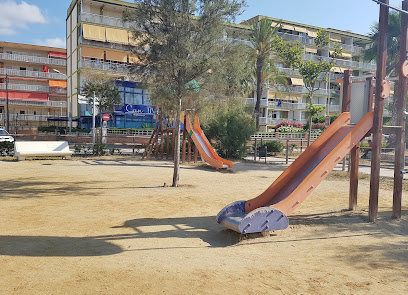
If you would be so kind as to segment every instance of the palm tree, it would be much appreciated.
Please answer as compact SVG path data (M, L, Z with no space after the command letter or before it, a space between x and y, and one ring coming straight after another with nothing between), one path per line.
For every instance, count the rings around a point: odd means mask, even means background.
M276 34L280 27L280 23L274 27L272 27L272 21L266 18L262 18L259 22L254 23L251 29L250 37L251 47L253 51L254 56L256 60L255 70L256 76L256 94L257 98L254 113L256 117L256 129L258 130L259 126L260 106L260 101L262 96L263 90L264 85L262 81L263 71L265 65L265 61L270 58L271 55L274 51L274 47L273 42L275 38Z
M386 74L388 77L398 75L395 71L399 58L400 43L401 27L401 13L393 11L389 13L388 23L387 46L387 55ZM376 60L378 52L379 30L379 24L375 23L371 28L369 35L372 42L372 46L364 52L364 59L368 61Z

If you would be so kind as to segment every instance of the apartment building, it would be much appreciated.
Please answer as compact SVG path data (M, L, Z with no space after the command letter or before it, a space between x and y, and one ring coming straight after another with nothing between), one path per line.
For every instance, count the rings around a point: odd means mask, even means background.
M89 126L91 113L91 107L80 95L80 90L89 72L99 72L115 78L121 92L122 103L116 107L114 118L110 122L110 126L130 128L139 127L143 124L153 124L153 116L154 108L148 98L147 92L140 87L138 81L130 73L130 66L138 61L137 57L132 54L131 50L133 46L137 45L129 31L131 24L122 21L122 15L125 9L133 9L137 6L130 2L114 0L73 0L68 10L67 27L67 51L68 95L69 107L72 111L72 116L79 119L83 124ZM325 107L326 115L336 114L340 112L340 87L335 81L341 76L345 69L353 69L355 75L363 75L376 69L375 63L367 63L362 60L363 50L369 45L370 40L367 36L329 28L323 29L329 34L331 42L330 48L326 50L318 50L314 43L317 32L320 28L309 25L274 18L270 18L274 25L281 21L282 27L277 35L289 42L300 42L304 50L303 59L308 60L317 60L317 56L322 56L325 61L335 60L336 64L329 76L322 75L313 99L313 103ZM287 67L282 63L277 62L276 65L288 80L287 85L276 85L271 82L265 88L261 101L261 112L260 125L262 131L269 131L277 124L285 120L291 120L306 123L306 89L299 73ZM239 24L232 24L226 29L225 37L246 42L251 22L258 21L266 16L257 16ZM342 58L333 59L331 55L335 42L344 49ZM255 97L246 100L247 105L255 105Z
M147 90L141 88L137 80L130 74L130 66L138 61L137 57L131 52L133 46L137 45L130 32L131 24L122 21L122 15L125 10L134 8L135 4L128 2L113 0L73 0L68 10L67 25L67 61L68 83L68 101L73 118L79 118L80 126L86 128L91 126L92 109L87 100L80 96L81 88L86 80L94 73L107 75L115 79L122 98L121 104L116 106L112 119L108 123L108 127L133 128L141 127L145 125L154 125L154 108L148 98Z
M266 17L272 21L272 25L276 25L281 22L282 27L278 33L279 37L294 43L299 41L304 50L303 59L307 61L312 60L317 61L317 56L323 57L324 62L335 61L335 66L329 75L321 75L316 87L319 89L314 93L313 104L325 107L325 115L339 114L341 108L340 87L335 81L342 76L345 69L352 69L355 76L375 72L377 65L373 62L367 62L363 61L363 53L365 49L370 43L369 37L351 32L328 28L323 29L328 33L331 42L329 48L324 50L319 50L315 45L314 40L317 36L317 32L320 28L313 26L274 18ZM276 65L287 79L287 85L274 84L271 81L265 88L261 101L261 108L260 129L265 132L269 131L277 124L285 120L296 121L306 124L306 95L307 91L304 86L302 78L300 74L290 68L285 68L283 63L276 62ZM341 58L335 59L331 57L335 42L343 48L343 53ZM241 23L247 25L254 21L258 21L266 16L257 16ZM256 97L247 99L247 105L255 105Z
M65 126L67 118L66 75L66 49L5 42L0 42L0 125L7 126L7 118L10 131L15 132L16 130L30 126L34 127L46 125L61 125ZM6 113L8 103L9 115Z

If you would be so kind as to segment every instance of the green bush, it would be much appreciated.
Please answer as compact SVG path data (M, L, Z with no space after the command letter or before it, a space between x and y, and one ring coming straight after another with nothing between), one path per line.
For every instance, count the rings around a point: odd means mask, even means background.
M303 128L291 127L286 126L282 126L276 130L277 132L288 133L303 133L304 131L304 129Z
M247 151L246 143L250 138L251 135L255 133L255 123L252 117L247 114L241 106L232 105L228 108L224 109L219 109L214 113L207 126L203 126L208 139L216 142L214 146L221 157L232 158L241 158L246 155Z
M266 146L267 148L268 153L278 153L282 152L285 146L284 143L283 143L279 141L267 141L263 143L262 146Z
M0 142L0 156L13 156L14 154L14 142Z

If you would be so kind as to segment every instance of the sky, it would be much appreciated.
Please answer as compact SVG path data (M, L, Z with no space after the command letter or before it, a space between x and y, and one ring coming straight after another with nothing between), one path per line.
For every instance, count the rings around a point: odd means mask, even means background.
M378 22L379 8L377 4L371 0L247 0L247 6L244 12L236 19L237 23L258 15L262 15L312 25L319 27L353 31L360 34L368 34L373 23ZM0 41L40 45L65 48L65 39L66 35L65 22L68 8L72 0L0 0ZM402 1L390 0L390 5L400 6Z

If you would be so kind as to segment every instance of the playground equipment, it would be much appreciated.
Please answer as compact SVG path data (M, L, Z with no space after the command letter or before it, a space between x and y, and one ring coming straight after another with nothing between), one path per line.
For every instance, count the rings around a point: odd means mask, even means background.
M408 0L402 1L402 9L396 9L390 5L388 0L374 1L380 4L379 38L376 76L375 83L376 89L374 105L374 112L372 112L374 88L374 81L373 76L368 76L364 86L365 100L360 105L358 117L366 113L355 125L349 124L356 120L356 115L351 116L350 109L352 92L352 70L344 71L342 105L342 113L336 121L282 173L268 189L256 198L246 201L237 201L226 206L217 214L217 222L231 229L241 233L250 233L284 229L288 226L289 222L287 216L294 211L341 160L350 152L351 156L349 210L355 210L357 203L359 152L360 141L366 136L372 133L373 137L370 186L369 220L374 222L377 218L380 171L380 158L383 123L384 98L388 97L390 92L389 84L385 79L385 73L387 50L387 36L388 14L389 8L402 12L400 51L400 61L398 67L398 92L395 96L399 112L397 118L397 125L384 130L396 135L394 178L393 217L401 218L402 179L404 171L405 157L405 118L408 75L407 49L408 25ZM353 100L356 92L354 91Z
M205 135L200 126L199 120L197 115L195 115L194 120L194 126L195 127L191 126L190 115L186 113L184 124L188 133L193 140L195 145L199 151L202 158L209 164L214 167L219 168L233 168L233 162L222 158L218 155L212 147Z

